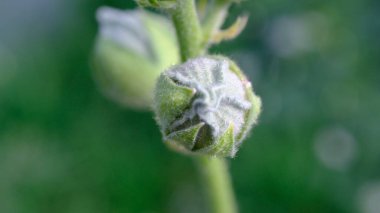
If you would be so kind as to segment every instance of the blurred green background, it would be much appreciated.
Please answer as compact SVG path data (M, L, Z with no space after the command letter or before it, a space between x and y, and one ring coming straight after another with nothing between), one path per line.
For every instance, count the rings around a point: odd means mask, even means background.
M177 213L205 212L205 204L199 179L191 159L168 150L161 142L161 136L151 113L138 112L122 108L102 96L92 80L89 59L97 29L94 15L97 7L107 5L122 8L132 8L136 5L130 0L95 1L91 0L0 0L0 213L64 212L77 213L118 212L146 213L161 212ZM213 53L222 53L236 60L252 81L257 94L262 97L264 109L258 125L230 165L233 180L241 212L352 212L375 213L380 211L380 0L304 0L300 1L282 0L248 0L231 8L230 23L241 13L250 13L250 21L247 28L238 39L213 48Z

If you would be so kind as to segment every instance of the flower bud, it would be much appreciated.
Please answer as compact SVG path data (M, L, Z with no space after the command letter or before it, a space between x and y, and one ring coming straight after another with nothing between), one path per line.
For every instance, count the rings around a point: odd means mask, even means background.
M97 19L100 25L94 52L94 76L105 95L124 106L148 109L152 104L154 86L157 78L161 72L170 66L179 62L178 49L175 34L171 24L168 19L160 15L141 10L133 10L125 11L102 6L97 12Z
M160 127L166 144L175 150L187 153L195 153L204 154L221 157L234 157L243 140L257 119L261 109L261 99L253 93L251 84L240 70L236 64L227 58L219 56L204 56L188 60L183 64L175 66L162 73L158 80L155 92L154 107L156 115L156 119Z

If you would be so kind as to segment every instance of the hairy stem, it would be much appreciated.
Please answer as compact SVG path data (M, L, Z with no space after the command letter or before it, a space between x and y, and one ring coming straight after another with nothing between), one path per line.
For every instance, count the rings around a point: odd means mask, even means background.
M224 159L205 156L198 156L195 157L204 185L210 206L210 211L213 213L233 213L237 212L236 204L228 170ZM190 58L195 57L203 53L205 47L203 44L204 38L197 13L194 0L177 0L177 6L172 11L172 17L174 25L176 29L181 55L182 61L185 61ZM210 20L210 29L213 29L211 25L213 24L220 25L215 17ZM221 14L216 15L220 18ZM221 2L225 0L217 0Z
M233 213L237 212L237 208L233 192L233 190L228 170L226 163L224 159L213 157L203 156L201 157L196 157L197 165L201 175L203 186L205 187L208 200L209 204L210 212L215 213Z
M200 54L202 50L201 46L202 38L202 32L199 21L196 9L194 0L177 0L177 6L173 9L172 13L172 17L174 25L176 29L181 55L182 61L185 61L190 58L194 57Z

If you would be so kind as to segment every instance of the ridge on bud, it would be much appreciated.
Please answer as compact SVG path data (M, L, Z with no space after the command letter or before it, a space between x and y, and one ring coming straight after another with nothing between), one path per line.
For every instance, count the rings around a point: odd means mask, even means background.
M94 76L102 92L108 97L124 106L140 109L149 109L152 104L154 87L156 80L162 71L170 66L179 62L178 49L174 30L170 22L166 17L140 9L132 10L123 10L107 7L100 7L97 12L96 17L100 26L94 50L93 59Z
M259 97L254 94L250 83L235 63L226 57L218 56L204 56L188 60L183 64L175 66L162 73L158 80L155 91L154 108L156 115L156 119L164 136L165 143L170 147L182 152L189 153L197 153L211 155L221 157L234 157L243 140L253 125L257 120L261 107L261 101Z

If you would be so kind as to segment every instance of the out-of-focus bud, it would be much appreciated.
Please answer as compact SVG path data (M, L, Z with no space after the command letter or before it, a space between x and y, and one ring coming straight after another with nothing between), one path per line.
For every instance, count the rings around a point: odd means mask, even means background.
M175 34L170 22L163 16L146 11L140 10L135 10L125 11L102 6L97 12L97 19L100 25L94 52L94 75L102 91L109 97L115 101L125 106L140 109L149 109L152 104L154 87L156 80L160 73L170 66L179 62L179 54Z
M227 58L219 56L206 56L192 59L183 64L175 66L162 73L157 82L155 93L154 107L157 121L164 136L164 140L167 145L175 150L187 153L196 153L222 157L234 157L244 138L258 118L261 108L261 99L253 93L251 84L240 70L236 64Z

